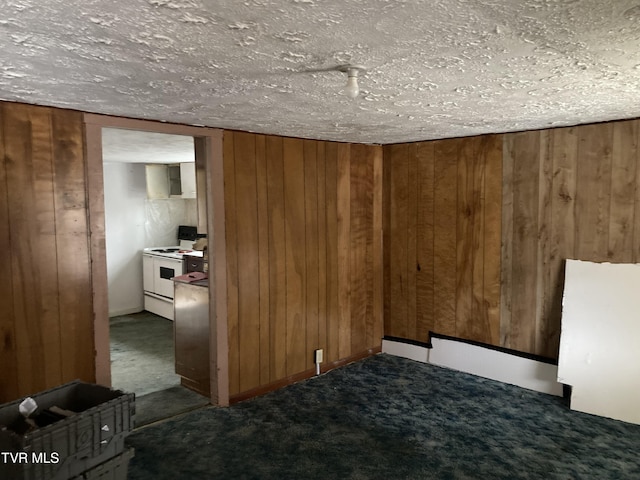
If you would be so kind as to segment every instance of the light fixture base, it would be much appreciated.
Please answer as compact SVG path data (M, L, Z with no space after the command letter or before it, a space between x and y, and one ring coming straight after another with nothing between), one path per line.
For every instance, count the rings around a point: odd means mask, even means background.
M366 70L365 66L354 64L343 64L345 65L340 65L336 67L336 70L344 73L348 73L350 69L351 70L355 70L359 72L365 72Z

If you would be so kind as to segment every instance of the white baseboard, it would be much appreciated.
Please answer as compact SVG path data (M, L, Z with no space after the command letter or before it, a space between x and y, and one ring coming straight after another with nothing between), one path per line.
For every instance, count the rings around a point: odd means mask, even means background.
M382 339L382 353L386 353L392 355L420 362L424 363L428 363L428 355L429 349L425 347L407 343Z
M543 393L559 396L563 396L563 385L557 382L557 366L541 361L498 350L464 342L436 337L431 337L432 348L391 340L383 339L381 352L413 360L449 368L498 381L518 386Z

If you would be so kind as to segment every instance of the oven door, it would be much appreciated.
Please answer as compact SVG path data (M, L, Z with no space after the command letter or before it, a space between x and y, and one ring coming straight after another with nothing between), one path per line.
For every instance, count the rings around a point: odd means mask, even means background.
M169 298L173 299L174 295L174 284L172 278L183 274L183 262L182 260L159 257L154 257L154 289L153 293Z

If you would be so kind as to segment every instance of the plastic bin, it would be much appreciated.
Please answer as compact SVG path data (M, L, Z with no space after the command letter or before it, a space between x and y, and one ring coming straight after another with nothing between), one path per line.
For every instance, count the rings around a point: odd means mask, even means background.
M123 453L85 472L81 475L73 479L75 480L126 480L127 478L129 461L134 455L134 449L132 448L127 450Z
M22 418L19 409L20 400L0 406L0 478L20 480L66 480L77 476L123 452L125 438L133 427L135 408L134 395L98 385L76 381L30 396L37 402L39 411L56 406L77 413L25 434L16 433L16 425L20 425Z

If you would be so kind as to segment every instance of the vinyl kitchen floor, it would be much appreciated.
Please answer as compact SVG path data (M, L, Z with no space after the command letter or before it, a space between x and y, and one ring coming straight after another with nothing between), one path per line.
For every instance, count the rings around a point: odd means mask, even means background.
M142 312L134 314L110 318L112 382L113 388L136 394L136 403L135 426L139 427L208 405L209 399L180 385L180 377L175 373L173 334L173 322L149 312Z
M180 385L180 377L175 374L173 336L173 323L169 320L148 312L141 312L135 314L112 317L110 321L110 332L112 387L128 392L133 392L138 397L154 392L168 389Z

